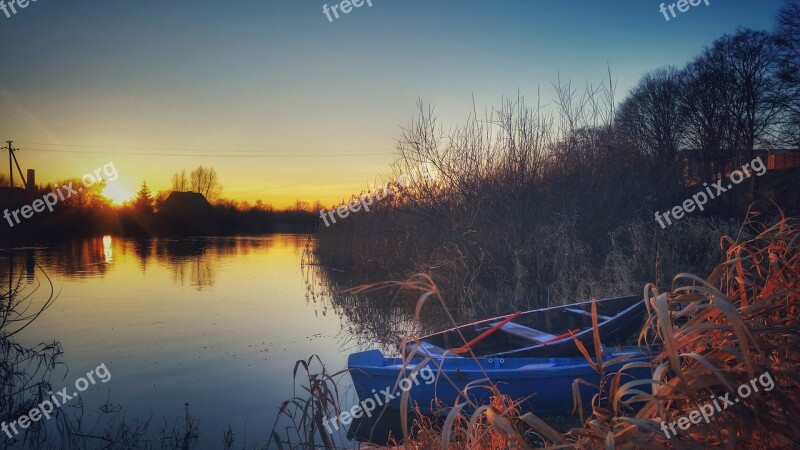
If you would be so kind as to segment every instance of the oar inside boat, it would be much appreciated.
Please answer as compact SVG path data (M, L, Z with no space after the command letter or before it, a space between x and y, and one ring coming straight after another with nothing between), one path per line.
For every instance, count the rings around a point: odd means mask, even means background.
M573 340L573 336L582 342L591 352L593 348L592 315L592 301L546 308L481 320L424 336L417 342L408 342L403 350L407 353L415 349L421 354L436 358L446 353L456 356L467 353L482 357L581 356ZM642 296L635 295L595 301L601 338L603 345L614 346L627 343L627 338L640 329L644 319L645 308Z
M487 330L480 335L470 341L463 346L455 349L450 349L449 351L457 355L459 355L468 352L472 347L485 339L492 334L499 330L522 314L521 310L509 316L502 321L496 324L491 328Z
M575 330L570 330L567 332L561 335L555 337L547 341L543 342L543 344L548 344L554 342L559 341L565 338L573 336L577 333L581 331L581 329L573 329Z

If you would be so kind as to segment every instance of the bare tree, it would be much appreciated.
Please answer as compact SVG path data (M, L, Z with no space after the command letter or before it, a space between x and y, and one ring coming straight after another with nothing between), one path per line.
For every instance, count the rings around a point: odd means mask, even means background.
M714 43L714 52L720 53L729 74L730 83L727 103L734 126L734 140L741 155L753 159L755 146L768 144L768 138L777 120L782 104L780 99L782 91L781 81L778 76L778 49L772 36L765 32L743 29L731 36L725 36Z
M172 180L172 187L173 191L185 192L190 190L190 183L188 178L186 174L186 170L184 168L181 172L177 172L173 175Z
M681 114L685 119L686 133L685 138L688 146L700 152L700 163L712 173L702 174L707 177L716 172L716 166L727 157L728 135L731 121L725 104L728 91L729 77L719 54L707 50L704 54L690 63L685 69L686 85L681 97Z
M687 144L701 152L703 161L713 174L724 173L727 163L736 156L754 158L756 146L768 144L778 122L781 106L782 84L777 75L778 54L774 39L765 32L742 29L734 35L726 35L688 65L685 71L686 80L681 99L681 113L685 119Z
M659 164L672 164L676 159L676 155L682 144L685 127L683 118L680 112L682 73L674 67L664 67L645 75L618 109L616 119L617 129L625 140Z
M793 1L785 3L778 15L778 26L775 34L779 55L779 76L785 83L785 92L783 108L781 119L782 137L781 143L800 149L800 3Z
M200 166L190 173L191 186L191 190L202 194L209 200L217 199L221 194L222 190L222 186L219 182L215 168Z

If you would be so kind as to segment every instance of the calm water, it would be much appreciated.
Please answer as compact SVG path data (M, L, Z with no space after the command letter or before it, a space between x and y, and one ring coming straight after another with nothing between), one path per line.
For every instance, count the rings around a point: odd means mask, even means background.
M265 443L281 402L293 396L292 372L295 361L319 354L331 372L345 368L347 353L367 347L376 335L401 327L403 322L392 319L393 307L374 310L332 300L314 267L300 267L310 237L286 234L252 238L224 238L139 241L107 237L0 252L1 274L39 274L32 263L38 263L51 278L59 295L54 304L16 339L25 345L61 341L69 373L52 381L55 388L71 385L79 376L105 362L113 378L83 395L89 418L106 399L122 407L127 417L152 418L156 424L182 416L186 402L200 427L202 448L220 448L223 429L232 425L237 446Z

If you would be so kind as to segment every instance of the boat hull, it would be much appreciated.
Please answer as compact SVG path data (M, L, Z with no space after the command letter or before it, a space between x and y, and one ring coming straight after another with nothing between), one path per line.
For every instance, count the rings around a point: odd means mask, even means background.
M355 389L363 405L368 398L372 400L378 410L385 405L395 410L400 408L403 391L408 391L411 408L418 407L423 414L430 414L455 405L461 393L469 386L467 393L471 401L478 405L488 405L493 394L485 380L487 376L500 392L514 400L524 400L520 406L522 410L544 415L560 415L571 412L573 405L573 382L580 378L595 385L599 384L599 374L582 357L572 358L480 358L476 360L456 357L447 357L442 360L428 362L423 366L417 366L421 361L415 361L406 368L402 368L402 360L395 358L387 358L378 350L351 354L348 365ZM651 377L649 369L626 370L622 382ZM610 354L607 359L630 354L630 361L647 361L649 357L633 349L626 349L622 352ZM597 390L586 385L579 385L582 399L587 404ZM624 363L619 363L606 368L606 374L619 370ZM398 381L405 378L409 380L398 385ZM462 396L459 403L465 402Z

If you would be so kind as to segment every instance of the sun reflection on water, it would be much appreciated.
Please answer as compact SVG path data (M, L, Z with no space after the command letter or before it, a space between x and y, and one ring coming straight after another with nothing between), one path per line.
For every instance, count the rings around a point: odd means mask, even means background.
M107 263L111 263L113 259L113 244L111 235L107 235L102 238L103 245L104 261Z

